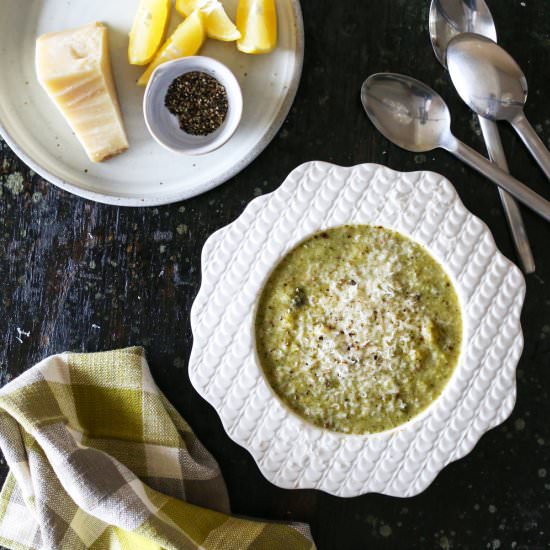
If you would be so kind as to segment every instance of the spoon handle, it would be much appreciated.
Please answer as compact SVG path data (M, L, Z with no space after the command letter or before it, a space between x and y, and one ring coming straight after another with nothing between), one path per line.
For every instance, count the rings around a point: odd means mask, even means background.
M517 203L510 194L499 187L499 194L504 211L510 230L514 244L524 272L530 274L535 272L535 262L526 231L521 212ZM480 127L484 138L489 157L495 164L505 172L509 172L508 164L504 152L503 147L498 129L497 123L481 116L479 116Z
M547 221L550 221L550 202L546 200L541 196L519 181L500 169L493 163L465 144L452 136L441 146L443 147L458 158L507 191L520 201L542 217Z
M550 153L532 126L528 121L523 113L510 122L523 141L535 159L546 175L549 180L550 178Z

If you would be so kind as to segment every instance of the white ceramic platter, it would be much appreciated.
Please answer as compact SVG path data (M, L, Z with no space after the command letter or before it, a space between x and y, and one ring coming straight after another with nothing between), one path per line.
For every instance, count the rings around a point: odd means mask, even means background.
M467 454L486 431L504 421L513 410L516 394L515 371L523 346L520 316L526 287L521 272L499 252L487 226L465 209L452 185L440 175L430 172L399 173L373 163L347 168L315 161L297 168L276 192L253 200L238 219L209 238L202 254L202 285L191 312L194 341L189 368L190 379L199 393L216 408L229 436L251 452L268 481L285 488L315 488L348 498L372 491L404 498L423 492L445 465ZM343 435L320 429L300 419L283 405L267 385L255 352L254 319L255 304L272 269L289 250L315 231L350 223L370 223L396 230L423 244L448 272L460 297L464 323L463 345L458 366L440 397L421 415L392 431L368 435Z
M86 198L105 203L132 206L145 206L171 203L194 196L225 182L249 164L268 144L281 126L292 104L301 75L304 43L302 18L298 0L277 0L279 31L278 49L268 55L253 56L238 52L235 45L211 40L207 41L199 53L218 59L232 69L241 85L244 97L244 111L241 125L232 139L219 150L197 158L179 155L165 150L153 140L146 128L142 112L143 89L135 84L143 69L129 66L127 59L127 37L139 0L0 0L0 133L17 154L35 171L59 187ZM35 39L41 33L73 28L93 21L100 21L108 24L113 69L130 143L130 151L101 164L91 163L70 129L37 81L34 65ZM234 18L237 0L224 0L228 13ZM181 20L178 14L173 13L171 29Z

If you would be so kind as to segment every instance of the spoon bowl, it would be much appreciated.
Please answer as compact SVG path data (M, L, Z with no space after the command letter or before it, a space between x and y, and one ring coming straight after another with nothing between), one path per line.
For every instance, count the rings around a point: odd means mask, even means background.
M548 221L550 221L550 203L526 186L490 162L478 153L454 137L450 128L451 119L449 110L443 99L432 89L416 79L403 75L391 73L380 73L369 76L363 84L361 90L361 99L367 115L379 131L388 139L402 148L415 152L426 152L439 147L444 148L512 194Z
M493 120L505 120L511 122L522 112L527 98L528 88L526 78L520 67L510 55L496 43L485 37L470 33L464 33L451 40L447 52L447 62L450 74L457 91L470 108L486 118Z
M429 29L432 46L437 59L446 68L446 52L449 42L460 33L473 32L491 39L497 42L497 34L495 24L489 8L484 0L432 0L430 5L429 20Z
M450 135L450 126L451 120L450 113L443 99L432 89L416 79L398 74L388 73L380 73L372 75L366 79L361 88L361 101L369 117L377 129L388 139L402 148L415 152L426 152L442 146L445 141Z

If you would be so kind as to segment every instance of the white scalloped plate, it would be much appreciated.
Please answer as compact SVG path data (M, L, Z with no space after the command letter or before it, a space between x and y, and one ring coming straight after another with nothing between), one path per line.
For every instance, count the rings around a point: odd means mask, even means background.
M268 55L249 55L239 52L234 44L208 39L199 53L222 61L233 71L242 88L244 104L243 116L237 131L225 145L216 151L197 157L186 156L168 151L155 142L146 128L142 110L144 89L135 84L144 67L131 67L127 60L128 33L136 10L137 0L0 0L0 134L19 157L36 172L49 181L67 191L95 201L125 206L150 206L175 202L195 196L227 181L243 169L259 155L277 133L290 109L300 81L304 51L303 23L299 0L277 0L279 41L276 49ZM53 104L39 85L35 73L35 43L37 36L43 33L73 28L94 21L102 21L108 25L113 70L130 144L128 152L102 163L92 163ZM223 0L231 16L235 16L237 0ZM176 14L172 14L171 29L182 19Z
M190 313L194 339L189 369L190 379L199 393L217 409L229 437L250 451L267 480L283 488L316 488L338 496L350 497L372 492L402 497L417 495L431 483L443 467L469 453L483 434L510 416L516 397L515 371L523 346L520 316L526 287L521 272L498 251L487 225L467 211L450 182L434 172L400 173L372 163L349 168L314 161L296 168L277 191L253 200L235 222L215 233L205 244L202 256L203 283ZM254 349L254 307L270 271L286 253L307 236L321 229L352 223L378 224L398 231L425 245L451 276L461 299L464 323L463 347L459 364L440 397L424 413L395 430L378 434L343 435L317 428L291 413L274 395L265 380Z

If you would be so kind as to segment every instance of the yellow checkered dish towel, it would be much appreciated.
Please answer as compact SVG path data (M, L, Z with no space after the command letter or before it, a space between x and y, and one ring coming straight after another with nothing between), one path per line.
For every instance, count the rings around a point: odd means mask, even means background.
M0 446L11 470L0 495L0 544L14 550L64 549L193 550L309 550L315 548L306 526L259 522L230 516L226 490L218 465L153 382L142 347L92 354L64 354L48 357L0 390Z

